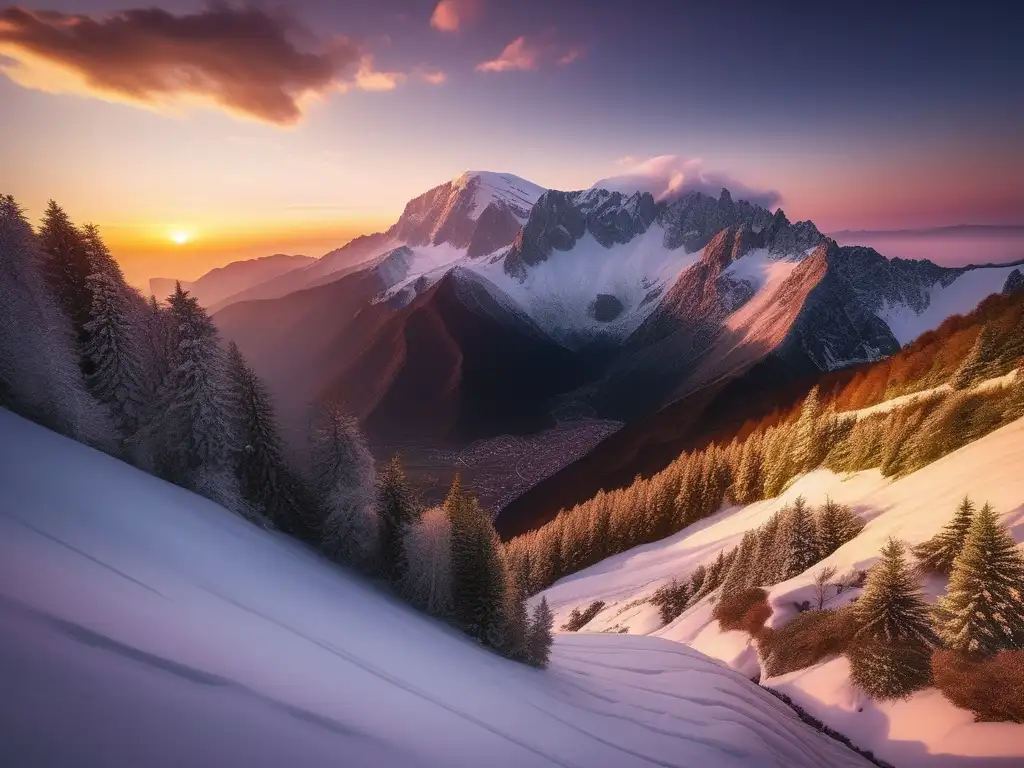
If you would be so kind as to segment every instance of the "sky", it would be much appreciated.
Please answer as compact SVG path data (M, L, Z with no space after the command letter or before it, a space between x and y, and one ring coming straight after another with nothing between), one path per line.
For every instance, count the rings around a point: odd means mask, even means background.
M14 194L34 219L52 197L78 222L96 222L134 283L159 275L189 279L230 260L281 252L319 256L356 235L385 229L409 199L469 169L504 170L556 189L584 189L596 181L666 162L782 206L791 219L813 219L822 231L980 224L1024 224L1024 48L1018 41L1024 12L1005 3L835 3L557 0L292 0L289 4L129 0L30 0L0 9L0 192Z

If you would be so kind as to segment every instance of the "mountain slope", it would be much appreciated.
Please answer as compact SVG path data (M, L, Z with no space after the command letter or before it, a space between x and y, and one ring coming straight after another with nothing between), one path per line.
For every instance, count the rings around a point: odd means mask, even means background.
M462 441L504 433L530 433L551 424L549 398L583 383L586 369L578 357L554 341L487 282L469 270L456 269L386 322L325 395L343 396L346 403L360 418L372 438L455 438Z
M515 238L533 205L544 191L541 187L511 174L482 171L467 171L454 179L437 186L408 202L396 223L386 231L360 237L325 255L301 271L272 280L232 297L231 302L276 298L335 280L399 247L408 247L411 256L406 275L400 280L413 280L435 269L446 267L465 257L476 258L508 246ZM214 307L215 311L223 308L228 302L223 302Z
M203 307L212 307L218 305L233 295L246 291L265 282L307 266L316 261L310 257L298 255L275 254L271 256L232 262L223 267L215 268L194 281L181 281L182 287L197 297ZM176 278L151 278L149 291L159 299L163 300L174 291Z
M761 674L756 653L746 633L721 631L711 617L711 602L703 600L663 628L656 607L646 602L620 612L620 608L650 595L660 584L712 562L720 552L737 545L745 531L754 529L800 495L815 507L830 499L849 506L868 523L861 534L805 573L768 589L773 614L769 626L780 627L796 615L795 604L812 597L814 572L833 564L840 574L869 567L878 560L878 552L890 535L915 545L933 536L948 522L959 500L966 494L979 503L991 502L1019 545L1024 543L1024 479L1018 469L1024 458L1024 418L1010 424L908 476L894 480L883 478L876 469L842 476L821 469L800 478L780 496L743 507L731 507L664 540L624 552L561 580L543 593L556 610L556 623L565 619L572 608L602 599L607 605L584 630L596 633L609 627L628 627L630 633L650 634L690 645L749 675ZM874 703L849 685L847 660L839 658L763 682L786 693L815 716L890 762L905 768L991 767L1008 768L1024 761L1024 725L1005 723L974 723L971 713L956 709L935 690L917 692L909 700L885 704ZM944 579L929 577L924 588L932 603L945 589ZM857 595L854 588L828 604L835 608Z
M179 765L322 766L555 766L587 768L646 766L765 766L854 768L868 764L855 753L803 725L788 708L735 673L669 640L607 636L558 638L549 670L533 670L490 654L450 629L421 616L284 537L256 529L218 506L0 410L0 485L5 489L0 514L0 668L5 685L0 702L0 762L6 765Z

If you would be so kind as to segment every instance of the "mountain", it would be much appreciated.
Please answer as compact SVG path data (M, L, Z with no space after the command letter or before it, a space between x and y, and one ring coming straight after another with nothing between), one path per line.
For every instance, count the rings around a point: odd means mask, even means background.
M648 194L592 189L578 192L548 191L506 174L467 173L410 201L394 227L341 249L377 254L355 265L314 278L311 286L270 300L232 302L213 318L228 339L234 339L269 385L297 430L307 421L306 408L328 397L340 397L358 414L372 442L381 447L407 442L404 452L431 440L462 447L472 440L533 431L556 424L555 413L569 410L628 425L658 419L659 410L760 367L780 386L798 377L885 357L952 314L965 312L1006 284L1013 266L943 268L927 261L889 260L870 248L843 247L821 234L812 222L791 222L782 210L770 211L722 192L716 197L694 191L661 203ZM307 281L312 270L324 270L323 260L257 288Z
M11 766L311 766L447 766L635 768L650 766L765 766L859 768L870 764L842 744L804 725L790 708L749 680L705 656L669 640L606 635L558 636L548 670L537 670L506 660L279 533L264 531L209 501L0 409L0 582L5 586L0 597L0 764Z
M510 244L527 218L533 205L544 191L541 187L511 174L479 171L467 171L454 179L437 186L408 202L399 220L387 231L357 238L344 246L323 256L302 270L265 283L231 298L231 302L275 298L333 281L397 248L408 247L410 257L406 273L402 279L419 277L444 268L464 257L475 258L494 252ZM213 309L222 309L229 302L222 302Z
M194 281L180 281L183 288L197 297L203 306L212 307L220 304L230 297L262 283L306 266L315 261L312 257L297 255L276 254L271 256L233 262L225 266L213 269ZM150 278L150 290L153 295L162 300L174 291L177 280L173 278Z

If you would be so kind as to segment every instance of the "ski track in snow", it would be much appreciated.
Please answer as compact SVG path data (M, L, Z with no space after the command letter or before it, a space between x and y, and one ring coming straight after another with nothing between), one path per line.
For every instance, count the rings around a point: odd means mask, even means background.
M711 659L667 639L559 636L549 670L538 671L504 660L281 535L259 530L220 507L0 410L0 680L0 764L13 766L210 765L281 766L564 766L568 768L802 766L865 766L859 756L802 724L786 706Z

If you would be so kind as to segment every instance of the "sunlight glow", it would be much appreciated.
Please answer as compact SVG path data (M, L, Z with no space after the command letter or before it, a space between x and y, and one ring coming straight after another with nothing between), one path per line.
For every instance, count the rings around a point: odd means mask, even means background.
M180 246L185 244L190 241L191 237L188 232L180 231L175 231L170 234L171 241Z

